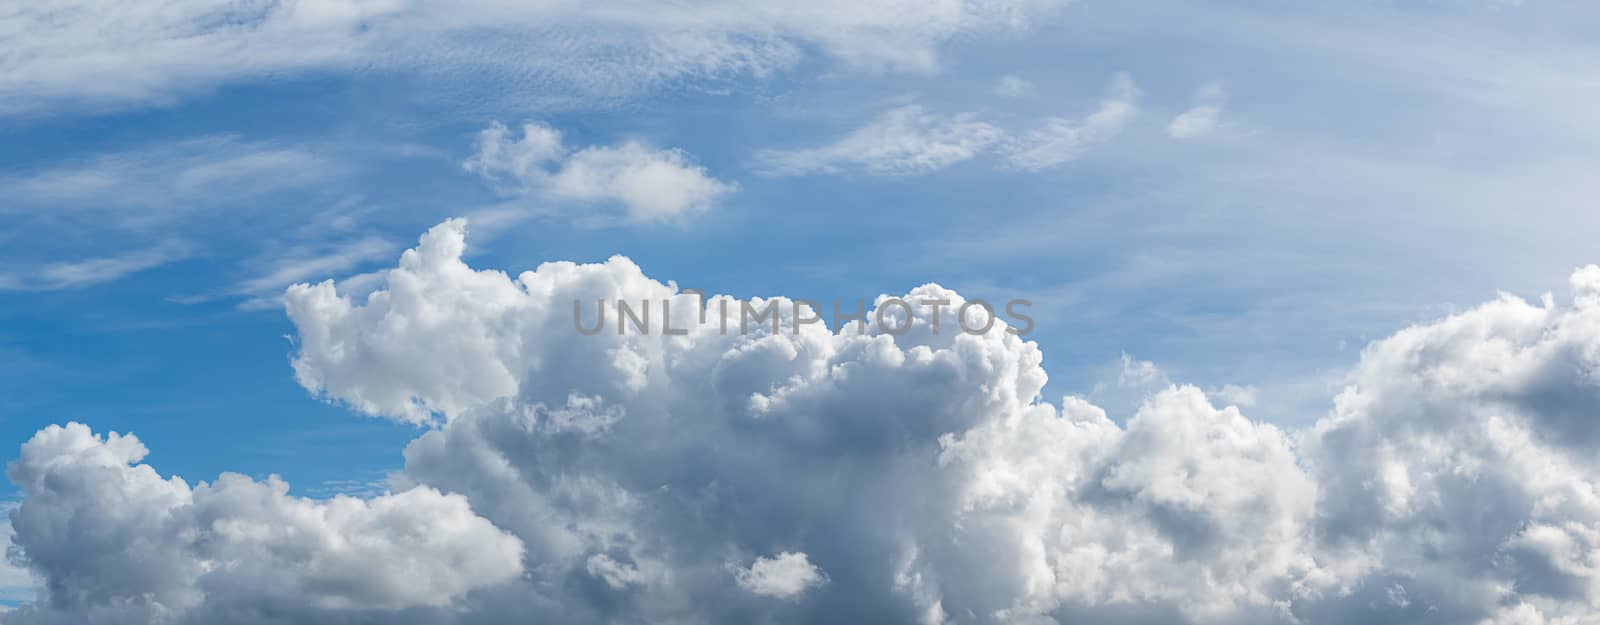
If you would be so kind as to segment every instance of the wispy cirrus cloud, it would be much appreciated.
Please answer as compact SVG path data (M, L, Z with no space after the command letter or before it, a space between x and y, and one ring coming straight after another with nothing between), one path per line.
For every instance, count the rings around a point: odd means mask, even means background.
M991 153L999 155L1009 167L1027 171L1037 171L1058 166L1077 158L1093 146L1111 140L1127 126L1137 113L1138 91L1128 74L1116 74L1096 110L1081 119L1054 117L1045 119L1039 127L1016 136L994 123L983 121L979 113L938 114L918 105L906 105L883 113L866 125L820 146L761 150L754 155L756 171L769 176L794 176L812 174L838 174L856 170L876 176L909 176L926 174Z
M253 267L256 274L232 286L231 295L246 297L239 307L248 310L261 310L281 307L283 290L289 285L310 279L328 276L351 277L353 272L376 261L391 258L400 246L392 241L379 236L364 236L352 239L330 239L297 245L281 252L246 263L246 267Z
M281 308L283 291L291 284L313 279L330 278L338 280L342 286L348 282L351 288L341 292L353 292L365 282L377 278L361 272L377 261L393 259L400 245L380 235L354 235L348 231L336 231L302 234L285 242L268 241L264 250L239 261L236 273L243 276L224 287L210 292L167 296L166 300L185 305L221 301L237 301L239 310L256 311Z
M0 257L6 269L0 273L0 289L35 291L75 289L107 282L193 255L206 253L205 232L240 217L241 211L256 215L286 212L280 207L261 203L282 194L317 188L350 172L345 163L310 146L271 141L251 141L232 135L212 135L175 140L75 157L0 174L1 214L17 226L0 237L14 243ZM50 244L23 236L39 232L49 232ZM39 256L66 257L52 262L39 262Z
M21 5L0 16L0 30L13 33L6 45L14 52L0 59L0 113L36 112L53 104L102 107L167 101L219 86L276 74L375 67L383 70L429 72L441 65L500 77L506 86L534 95L555 90L585 102L620 97L670 80L740 74L764 75L799 62L806 50L817 50L849 67L924 73L938 68L938 45L953 37L974 32L1015 30L1055 11L1064 1L934 2L893 1L865 4L835 0L794 4L709 1L639 5L623 11L585 3L528 3L469 2L449 8L411 0L296 2L277 0L229 4L187 0L151 5L93 0L51 0Z
M975 157L1000 142L1005 133L996 126L978 119L975 113L944 115L931 112L918 105L906 105L882 114L866 125L824 145L807 148L765 150L756 155L757 168L766 175L789 176L818 173L835 174L854 169L877 175L914 175L932 172Z
M341 162L307 148L267 141L248 141L228 134L164 142L126 150L92 155L0 176L0 193L9 197L0 212L35 219L55 220L85 218L100 226L151 227L207 207L240 202L278 191L318 185L347 171Z
M134 250L110 256L86 258L10 268L0 271L0 291L50 291L83 288L113 281L184 258L189 255L189 247L185 244L173 241L150 248Z
M1113 79L1096 111L1079 120L1057 117L1047 119L1041 127L1017 138L1008 146L1006 159L1011 166L1024 171L1037 171L1061 165L1080 156L1093 146L1108 141L1121 133L1138 112L1137 101L1140 93L1128 74L1118 74Z

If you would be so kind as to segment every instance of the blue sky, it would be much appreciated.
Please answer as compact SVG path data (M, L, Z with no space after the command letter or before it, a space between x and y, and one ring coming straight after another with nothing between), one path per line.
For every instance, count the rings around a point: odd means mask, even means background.
M447 15L382 3L343 3L311 16L256 2L229 15L197 10L170 23L113 14L8 15L0 60L0 378L0 457L7 459L40 427L76 419L102 431L136 432L164 474L206 481L225 471L282 476L300 496L381 490L419 427L360 415L311 395L293 377L296 333L280 301L290 283L352 278L389 266L429 228L449 217L468 217L471 266L517 272L547 261L597 262L621 253L657 279L741 297L777 295L852 302L935 282L972 298L1032 300L1050 399L1085 394L1121 422L1132 416L1152 380L1184 382L1247 405L1252 418L1296 428L1322 417L1367 342L1508 292L1535 299L1597 259L1594 156L1600 134L1594 32L1600 9L1580 2L1078 2L894 14L677 9L641 4L613 10L471 7ZM563 159L627 145L672 163L670 183L714 187L641 218L636 200L560 178ZM496 122L517 142L526 123L558 132L564 151L545 170L472 168ZM91 19L117 24L97 41Z

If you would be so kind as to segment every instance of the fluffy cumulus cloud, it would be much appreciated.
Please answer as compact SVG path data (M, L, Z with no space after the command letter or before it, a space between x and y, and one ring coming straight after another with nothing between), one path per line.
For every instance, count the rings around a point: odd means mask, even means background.
M704 168L694 164L687 154L677 149L654 149L633 141L614 146L593 146L575 150L565 147L560 132L546 124L524 123L519 139L503 124L495 122L479 134L476 154L464 163L464 167L511 191L533 195L544 199L616 203L625 208L628 219L645 222L673 219L707 210L718 198L733 190L733 186L711 177Z
M805 50L817 50L848 67L923 72L938 68L938 45L958 35L1020 29L1065 3L1057 0L894 0L868 3L840 0L800 3L773 3L726 0L635 4L621 11L588 3L471 1L446 7L416 0L252 0L221 4L199 0L181 0L154 5L97 0L47 0L27 3L0 14L0 32L6 32L9 53L0 59L0 113L37 110L59 102L114 104L170 100L173 96L252 78L301 71L368 68L409 71L438 66L501 78L507 89L518 89L536 96L558 91L580 99L624 97L637 89L677 78L768 73L797 63Z
M135 436L96 435L85 425L47 427L23 445L20 458L8 466L7 477L21 488L24 499L10 514L17 560L45 580L36 604L6 615L5 623L89 623L342 622L364 612L441 609L469 591L515 578L521 571L521 542L472 512L465 498L422 487L365 500L344 497L315 501L287 496L288 485L273 477L262 483L234 473L192 487L177 477L163 478L149 465L137 464L147 451Z
M135 464L143 451L131 437L96 438L80 426L42 431L11 470L26 496L14 518L19 552L45 584L40 604L6 623L111 613L121 622L173 622L192 615L272 614L280 622L508 622L882 623L1575 624L1600 618L1600 517L1593 417L1600 406L1600 267L1575 273L1571 301L1529 303L1509 296L1439 321L1407 329L1367 347L1325 419L1301 431L1287 431L1215 402L1201 389L1165 383L1121 423L1082 397L1043 402L1042 353L998 323L985 335L951 331L960 295L930 283L901 296L904 301L946 300L944 324L935 332L932 306L913 306L911 330L891 335L906 311L883 297L876 306L900 315L881 326L874 312L833 330L813 322L810 306L779 297L744 302L681 292L620 257L598 264L548 263L515 276L465 265L465 223L451 220L429 231L370 294L352 298L331 282L292 287L285 300L301 341L294 370L308 390L362 412L427 426L407 448L395 496L319 503L288 497L280 484L233 477L192 489ZM648 334L618 320L617 300L640 312L649 301ZM745 307L774 310L780 324L739 324ZM291 593L305 598L297 611L274 601Z
M1552 298L1535 305L1509 295L1436 323L1409 328L1368 347L1330 415L1308 433L1308 456L1323 488L1317 524L1322 548L1365 582L1349 589L1387 608L1358 616L1364 622L1447 623L1582 623L1600 618L1600 533L1600 494L1596 490L1600 405L1600 268L1590 266L1572 275L1573 305L1557 305Z
M1015 136L1000 127L980 119L977 113L946 115L931 112L918 105L908 105L888 111L862 127L817 147L764 150L756 154L756 165L764 175L787 176L810 174L835 174L856 170L883 177L928 174L988 153L998 153L1011 167L1032 172L1062 165L1120 134L1136 115L1138 91L1129 75L1117 74L1096 110L1080 119L1053 117L1045 119L1038 127ZM1025 94L1028 84L1019 78L1007 76L997 88L1008 98Z
M760 557L747 568L731 567L731 571L739 586L757 595L780 597L796 597L807 589L825 581L825 575L814 565L810 563L805 553L784 552L774 557Z

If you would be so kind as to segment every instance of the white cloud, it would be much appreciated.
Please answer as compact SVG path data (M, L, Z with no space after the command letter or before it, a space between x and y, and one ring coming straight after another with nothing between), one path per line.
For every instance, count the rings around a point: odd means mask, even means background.
M1150 363L1125 359L1124 385L1153 388L1124 425L1081 397L1042 402L1043 356L1036 346L998 329L982 336L932 331L926 309L909 333L889 336L872 320L833 332L817 324L723 334L718 324L739 315L738 301L712 296L700 321L699 298L657 281L620 256L601 264L548 263L516 276L466 266L464 222L436 226L358 303L326 283L291 288L287 306L300 338L295 372L308 389L366 412L433 426L408 446L396 486L513 534L526 550L523 576L456 597L455 623L495 623L512 613L557 622L828 622L868 615L877 622L1159 622L1211 624L1478 623L1563 624L1593 620L1599 595L1600 503L1591 416L1600 390L1600 268L1574 273L1572 304L1531 304L1509 296L1445 319L1404 330L1367 348L1329 414L1311 429L1291 433L1213 403L1201 389L1171 383ZM135 466L124 438L98 443L34 444L16 470L27 487L23 508L110 516L103 524L155 546L150 553L55 542L19 523L16 542L38 565L53 592L49 613L71 614L105 595L194 604L193 587L217 610L252 596L221 593L198 570L191 551L167 549L192 523L118 511L202 507L202 492ZM655 301L653 328L666 320L685 335L578 333L573 302ZM206 489L271 501L294 510L320 507L239 477ZM313 598L396 606L390 585L334 585ZM117 479L39 481L26 472L45 467L117 467ZM959 295L930 283L904 296L963 301ZM305 554L246 531L238 540ZM229 519L279 518L224 505ZM374 546L376 561L415 538ZM260 574L283 561L239 560ZM130 566L163 573L119 578ZM115 495L136 505L100 506Z
M79 423L42 429L22 447L21 456L8 467L7 476L22 489L23 502L10 513L15 541L27 566L45 581L37 610L25 609L6 615L6 623L50 622L50 606L79 606L83 623L214 622L239 618L249 611L356 611L445 605L472 589L503 582L521 573L521 543L472 513L464 498L423 487L367 499L340 496L319 502L287 496L288 485L273 477L262 483L237 474L223 474L215 483L190 486L178 477L164 478L140 461L147 451L135 436L97 435Z
M907 105L884 113L867 125L822 146L789 150L766 150L757 155L758 166L768 175L800 175L812 173L838 173L848 168L858 168L876 175L916 175L938 170L973 158L998 142L1003 136L1002 129L977 119L973 113L947 116L929 112L917 105Z
M548 199L619 203L626 208L628 219L641 222L669 220L706 211L722 196L734 190L734 186L711 177L704 168L695 164L685 152L675 149L654 149L632 141L615 146L592 146L572 151L564 146L559 131L540 123L523 124L521 139L514 139L509 128L496 122L481 132L477 144L477 154L463 164L465 168L499 184L509 182L517 191Z
M1138 91L1130 76L1118 73L1096 111L1080 121L1063 118L1050 118L1042 127L1014 140L1008 147L1008 161L1012 166L1025 171L1036 171L1060 165L1078 157L1094 145L1107 141L1119 134L1137 114Z
M1167 128L1167 134L1174 139L1185 140L1202 138L1215 132L1223 125L1222 114L1226 99L1226 93L1220 85L1213 84L1205 87L1196 96L1197 104L1172 119Z
M1110 91L1095 112L1078 121L1058 117L1045 120L1043 127L1013 138L1004 129L980 119L976 113L945 115L931 112L918 105L903 106L884 113L871 122L824 145L807 148L762 150L755 158L758 169L768 176L789 176L811 174L836 174L855 169L882 176L924 175L999 150L1014 168L1035 171L1057 166L1079 156L1095 144L1106 142L1120 133L1136 114L1137 91L1127 74L1119 74L1113 79Z
M756 595L783 598L796 597L810 588L826 582L826 575L809 561L806 553L782 552L773 557L759 557L748 567L730 566L730 571L740 587Z
M926 72L936 69L938 44L962 33L1015 30L1063 3L1052 1L892 1L866 4L833 0L800 4L742 3L717 0L635 6L623 11L584 3L529 3L471 2L449 8L408 0L325 0L298 2L271 0L234 5L188 0L149 6L93 0L50 0L27 4L0 17L0 30L16 34L7 41L11 51L0 63L0 113L37 110L66 101L99 106L166 101L212 87L278 74L325 70L385 69L427 71L440 65L475 75L491 73L507 88L538 96L553 93L585 100L615 98L671 79L739 74L763 75L798 62L802 49L815 49L852 67Z

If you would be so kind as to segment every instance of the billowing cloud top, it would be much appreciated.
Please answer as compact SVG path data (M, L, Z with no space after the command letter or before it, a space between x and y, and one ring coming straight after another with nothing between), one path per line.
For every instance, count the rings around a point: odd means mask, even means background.
M891 336L868 317L832 331L818 324L723 333L727 297L700 298L651 279L624 257L597 264L549 263L514 277L465 265L465 222L437 225L383 277L384 287L357 301L327 283L291 287L285 302L300 335L295 374L309 390L362 412L429 426L408 448L391 496L318 502L288 497L282 484L230 476L193 489L137 463L144 451L132 437L97 437L78 424L40 432L9 471L26 496L13 518L19 557L47 583L38 605L5 615L3 622L499 623L528 619L554 623L812 623L1573 624L1600 619L1600 510L1592 419L1600 402L1600 267L1575 273L1571 303L1531 303L1509 296L1436 322L1407 329L1367 347L1327 417L1305 431L1287 431L1210 402L1200 389L1178 385L1155 393L1123 424L1081 398L1041 401L1046 378L1039 349L1002 329L979 335L933 330L925 308L910 332ZM592 313L595 301L652 301L682 335L577 331L572 317L575 300ZM931 283L904 298L964 300Z
M10 465L6 475L23 490L24 502L10 514L24 561L47 580L39 609L8 614L6 622L57 622L130 623L270 621L273 610L297 612L296 621L319 622L308 614L355 609L397 610L419 606L444 606L470 589L511 579L521 573L521 542L472 512L466 499L424 486L364 500L341 496L322 502L287 496L288 485L274 477L262 483L238 474L225 474L214 483L191 487L178 477L163 479L152 467L138 463L148 452L135 436L95 436L86 425L74 423L43 429L22 446L21 457Z

